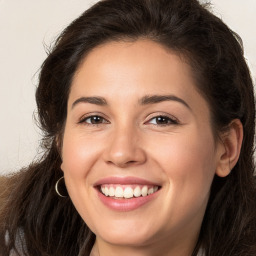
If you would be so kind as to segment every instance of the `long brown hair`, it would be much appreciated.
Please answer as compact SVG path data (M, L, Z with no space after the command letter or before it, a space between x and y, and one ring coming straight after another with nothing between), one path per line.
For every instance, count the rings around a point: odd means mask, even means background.
M44 136L42 143L45 153L41 160L25 168L18 173L4 180L5 189L1 189L0 200L0 255L9 255L11 250L15 251L19 241L23 246L22 255L66 256L89 255L96 237L80 217L69 198L59 198L54 189L55 183L62 176L60 151L61 141L67 113L67 102L73 77L80 63L93 48L108 41L135 40L145 38L152 40L183 56L190 65L196 80L199 92L206 98L210 106L212 125L216 134L226 127L236 117L243 123L244 137L240 157L237 164L226 178L214 177L211 193L198 241L193 254L197 254L199 248L203 248L206 256L243 256L256 255L256 191L254 177L253 151L255 122L255 111L253 86L249 71L243 56L242 42L238 35L232 31L218 18L207 9L207 5L201 5L195 0L102 0L86 11L63 31L42 66L36 96L39 120Z

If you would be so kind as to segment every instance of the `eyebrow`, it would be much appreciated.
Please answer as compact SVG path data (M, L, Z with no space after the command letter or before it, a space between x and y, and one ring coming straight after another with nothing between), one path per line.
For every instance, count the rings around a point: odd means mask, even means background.
M142 105L154 104L166 101L175 101L181 103L185 106L191 110L190 106L182 99L174 95L147 95L143 97L138 102Z
M88 103L97 105L102 106L103 106L107 105L107 101L104 98L100 97L81 97L74 101L74 103L72 105L72 110L77 104L82 103Z
M187 107L187 108L191 110L190 106L182 99L174 95L147 95L143 97L138 101L140 105L147 105L154 104L166 101L175 101L180 103ZM94 97L81 97L74 101L74 102L72 105L72 110L77 104L82 103L87 103L94 104L100 106L107 106L108 104L105 98L96 96L92 96Z

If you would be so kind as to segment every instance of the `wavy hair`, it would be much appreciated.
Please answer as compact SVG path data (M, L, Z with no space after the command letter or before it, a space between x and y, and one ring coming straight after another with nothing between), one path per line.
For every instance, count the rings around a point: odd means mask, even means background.
M210 197L198 240L193 255L197 255L199 248L203 248L206 256L249 256L256 255L256 191L254 177L253 146L254 148L255 111L253 85L249 70L243 56L242 42L239 36L228 28L221 20L210 12L207 4L200 4L195 0L104 0L97 3L85 12L62 32L48 56L42 65L36 95L38 117L44 136L42 143L45 153L41 159L11 176L1 181L0 208L0 255L7 256L12 251L19 255L32 256L36 255L49 256L60 256L89 255L95 240L95 236L80 217L69 198L59 198L54 189L55 183L62 176L60 148L67 112L67 100L74 75L84 57L95 47L106 42L128 40L135 41L141 38L152 40L182 56L190 65L197 83L197 88L209 104L213 129L216 135L228 126L233 119L239 118L243 124L244 136L240 157L236 165L228 176L224 178L215 177L212 184ZM20 250L16 244L20 244Z

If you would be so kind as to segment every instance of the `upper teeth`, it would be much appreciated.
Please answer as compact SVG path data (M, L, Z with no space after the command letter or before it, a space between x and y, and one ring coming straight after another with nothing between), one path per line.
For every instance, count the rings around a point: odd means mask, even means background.
M101 188L101 192L106 196L114 197L119 198L128 198L144 196L150 195L158 190L158 186L148 186L146 185L142 186L138 186L140 185L133 187L135 186L120 186L102 185Z

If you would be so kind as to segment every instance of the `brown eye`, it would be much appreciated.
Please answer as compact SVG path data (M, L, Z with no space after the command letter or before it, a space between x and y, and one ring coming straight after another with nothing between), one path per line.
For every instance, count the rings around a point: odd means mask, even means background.
M80 123L84 123L90 125L97 125L105 123L108 123L107 120L106 121L103 117L95 115L96 116L90 116L85 118L80 121Z
M165 126L163 125L169 125L178 124L177 120L171 118L166 116L157 116L149 120L150 125L151 124L158 125L162 126L161 125Z

